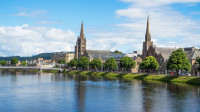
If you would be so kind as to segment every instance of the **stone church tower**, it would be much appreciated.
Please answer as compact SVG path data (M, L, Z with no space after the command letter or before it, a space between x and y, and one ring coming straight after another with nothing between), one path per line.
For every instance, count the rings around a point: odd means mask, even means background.
M83 23L82 21L80 36L78 36L75 48L75 57L79 59L81 57L85 54L86 50L86 39L84 35L84 32Z
M151 40L151 36L149 22L149 17L148 15L147 21L147 25L145 37L145 41L143 43L142 58L143 59L148 56L148 53L147 52L150 46L154 44L153 43Z

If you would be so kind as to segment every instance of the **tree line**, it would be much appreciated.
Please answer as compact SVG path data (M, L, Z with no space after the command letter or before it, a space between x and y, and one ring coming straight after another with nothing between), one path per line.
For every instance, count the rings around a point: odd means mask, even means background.
M10 60L10 64L14 66L14 65L18 64L19 61L17 57L15 57ZM0 63L1 66L6 66L8 64L6 60L1 60ZM27 66L27 65L26 61L22 61L21 64L21 66Z
M90 62L88 58L84 56L79 59L75 58L71 60L70 61L68 64L69 67L76 69L78 69L78 68L82 70L90 69L91 70L99 70L112 71L116 71L118 66L120 68L124 71L128 71L126 72L130 71L130 69L135 67L136 63L134 62L132 58L128 57L127 56L120 59L119 65L116 63L115 58L112 57L107 59L105 62L106 63L101 63L103 62L99 59L94 59Z
M102 63L100 59L93 59L90 63L88 59L88 58L84 56L79 59L75 58L71 60L68 64L68 66L74 68L74 69L81 68L81 70L85 70L89 68L91 70L106 70L113 71L117 70L117 67L121 69L123 71L127 71L127 72L131 70L131 68L135 68L136 64L136 62L134 62L132 58L128 57L127 56L120 59L119 65L118 65L113 57L109 58L104 62L106 63ZM178 76L179 69L180 70L191 71L191 65L188 60L187 57L182 48L172 52L168 60L167 59L166 68L167 70L171 70L173 71L175 70ZM149 74L152 71L156 71L159 69L159 65L155 57L151 56L144 58L143 61L139 64L139 68L142 70L146 70ZM200 69L200 57L197 57L197 63L199 71Z

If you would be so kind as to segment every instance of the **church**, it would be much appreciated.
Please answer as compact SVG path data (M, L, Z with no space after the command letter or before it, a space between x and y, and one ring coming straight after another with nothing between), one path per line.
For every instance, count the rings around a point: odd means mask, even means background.
M145 41L143 42L142 59L144 59L146 57L151 56L155 57L159 65L158 73L162 74L166 74L170 72L171 71L167 71L166 66L167 60L168 62L169 57L173 51L177 50L179 48L173 47L157 47L156 44L155 46L151 40L150 26L149 21L149 15L147 19L147 24L145 37ZM189 47L187 48L183 48L183 49L186 54L188 59L191 64L192 68L191 70L191 74L195 76L199 76L200 74L198 70L197 71L196 61L196 57L199 57L200 55L200 50L194 47Z
M84 34L84 31L83 22L82 22L80 34L80 36L78 36L75 48L75 57L78 59L84 56L88 57L89 61L92 61L93 59L97 59L97 58L101 60L103 62L105 62L111 54L111 51L103 50L87 50L86 47L87 49L86 44L86 38Z

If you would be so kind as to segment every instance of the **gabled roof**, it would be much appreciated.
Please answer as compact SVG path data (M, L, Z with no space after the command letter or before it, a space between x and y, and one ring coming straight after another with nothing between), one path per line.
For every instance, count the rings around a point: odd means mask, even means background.
M111 52L112 51L102 50L86 50L87 54L88 54L89 58L93 58L93 59L97 58L101 58L101 60L105 60L110 56Z
M197 59L195 58L200 56L200 51L198 50L193 50L189 51L185 51L186 54L188 59Z
M170 59L169 58L169 57L173 51L177 50L178 48L162 47L157 47L156 46L155 51L157 54L157 55L161 54L163 56L164 60Z

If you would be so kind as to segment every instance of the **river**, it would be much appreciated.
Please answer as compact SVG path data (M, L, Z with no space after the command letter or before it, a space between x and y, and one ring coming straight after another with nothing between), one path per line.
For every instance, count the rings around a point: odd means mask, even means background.
M101 78L94 77L62 74L44 73L18 72L0 71L0 112L200 112L200 87L191 85L183 84L173 84L161 82L149 81L134 80L114 79Z

